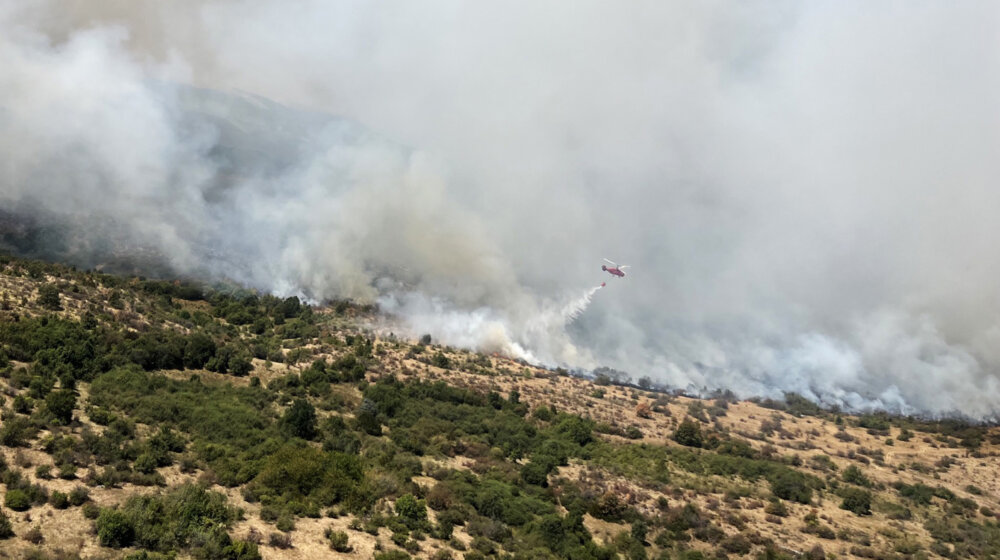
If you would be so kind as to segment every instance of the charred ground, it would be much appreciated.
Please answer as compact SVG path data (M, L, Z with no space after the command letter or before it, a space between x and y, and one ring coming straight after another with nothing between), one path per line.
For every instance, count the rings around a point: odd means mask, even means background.
M318 307L235 289L107 275L5 256L0 261L0 484L0 557L69 558L423 558L927 558L991 558L1000 555L999 430L956 422L928 422L876 414L855 416L824 410L793 394L783 402L739 402L726 395L704 400L616 384L608 376L589 381L495 357L372 333L373 310L344 302Z

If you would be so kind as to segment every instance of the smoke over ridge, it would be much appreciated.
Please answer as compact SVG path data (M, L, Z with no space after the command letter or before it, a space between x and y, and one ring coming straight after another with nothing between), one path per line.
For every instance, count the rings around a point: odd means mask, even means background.
M1000 201L1000 7L990 2L881 4L842 2L734 4L717 2L612 4L598 2L473 5L458 2L388 3L241 0L0 3L0 220L34 222L50 233L21 243L58 249L80 261L99 262L110 255L151 252L178 272L233 279L266 291L318 299L346 297L379 302L416 334L549 364L585 368L604 365L691 390L728 388L745 397L795 391L826 404L995 420L1000 412L1000 253L995 249ZM601 256L634 264L627 280L611 279L594 301L573 302L601 277Z

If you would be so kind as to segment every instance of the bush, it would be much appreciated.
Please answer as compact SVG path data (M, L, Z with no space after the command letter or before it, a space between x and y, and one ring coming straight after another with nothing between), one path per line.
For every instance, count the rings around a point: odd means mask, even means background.
M550 408L542 404L533 410L532 415L539 420L547 422L552 421L554 414Z
M329 541L331 549L338 552L347 553L353 551L353 547L349 545L349 538L346 532L340 531L333 531L327 528L327 538Z
M222 550L222 557L228 560L262 560L257 543L245 541L236 541Z
M749 553L752 547L750 542L744 535L735 535L722 541L721 547L728 552L736 554L744 555Z
M119 510L109 509L102 510L96 522L96 527L100 544L106 547L119 548L131 546L135 539L135 530L132 524L126 515Z
M76 403L76 396L73 391L66 389L60 389L49 393L45 398L46 407L56 418L61 423L65 425L71 422L73 413Z
M595 517L606 521L615 522L622 520L628 508L627 504L623 503L615 493L611 492L607 492L598 499L591 508L590 514Z
M427 519L426 504L424 500L419 500L410 494L405 494L396 501L395 508L398 515L406 521L408 525L413 525L419 522Z
M793 470L787 470L777 473L771 480L771 489L775 496L784 499L793 501L804 504L810 503L812 495L812 489L808 484L808 480L803 474Z
M841 508L852 512L858 515L871 515L871 493L865 490L854 488L844 488L841 493L843 500L840 506Z
M45 309L55 311L62 309L60 298L60 291L55 285L49 284L45 284L39 287L39 295L36 302Z
M88 490L82 486L76 486L70 493L68 498L71 505L76 506L82 505L90 499Z
M0 539L6 539L14 536L14 534L11 523L7 515L2 511L0 511Z
M698 448L702 447L703 441L700 425L687 418L678 426L673 435L673 439L682 445Z
M49 498L49 503L56 509L66 509L69 505L69 500L68 496L64 493L57 491L53 491Z
M20 489L12 489L7 491L5 498L5 504L7 508L16 511L25 511L31 507L31 503L32 501L26 492Z
M281 549L287 549L292 547L291 536L283 533L276 532L269 535L268 544L273 547Z
M846 482L860 486L868 487L871 486L871 482L856 465L851 465L844 470L842 474L842 478Z
M775 499L765 507L765 513L768 514L781 517L787 517L789 513L787 508L783 502L779 500Z
M23 536L26 541L36 545L41 543L44 539L44 537L39 526L34 526L26 532Z
M81 509L84 517L88 519L96 519L99 517L101 510L95 503L89 502L85 503Z
M316 417L315 408L304 399L298 399L286 411L281 420L281 425L289 435L307 440L312 440L316 435Z

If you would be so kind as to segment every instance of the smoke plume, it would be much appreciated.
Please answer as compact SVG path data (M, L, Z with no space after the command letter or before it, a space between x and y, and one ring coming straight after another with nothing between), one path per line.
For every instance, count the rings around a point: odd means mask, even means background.
M603 365L691 391L729 389L740 395L780 396L785 390L849 408L994 419L1000 414L1000 253L996 252L1000 132L1000 8L991 2L878 4L855 2L681 3L533 2L502 3L215 0L60 2L0 2L0 229L8 247L95 264L126 257L160 263L175 272L237 281L275 294L376 301L418 335L549 364L588 369ZM602 277L602 256L633 265L626 280ZM599 298L574 301L590 286L607 279Z

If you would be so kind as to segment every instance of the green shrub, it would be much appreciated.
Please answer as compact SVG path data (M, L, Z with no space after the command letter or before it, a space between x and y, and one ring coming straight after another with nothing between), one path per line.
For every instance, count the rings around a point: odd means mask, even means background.
M789 513L787 508L783 502L777 499L773 499L765 508L765 513L781 517L787 517Z
M748 554L752 548L751 542L744 535L735 535L722 541L721 548L730 553L742 555Z
M871 486L871 482L856 465L851 465L845 469L842 474L842 479L846 482L857 485L867 487Z
M68 497L71 505L75 506L79 506L89 501L89 492L84 486L76 486L70 493Z
M31 507L32 501L31 499L25 491L20 489L12 489L7 491L5 498L5 503L6 507L15 511L25 511Z
M287 533L292 531L295 529L295 525L294 518L288 514L284 514L279 516L275 525L278 530Z
M142 454L135 460L134 467L136 471L145 474L150 474L156 471L157 465L157 460L152 454L147 452Z
M135 529L131 521L125 514L118 510L112 509L103 509L96 521L96 527L99 540L101 546L116 548L131 546L135 539Z
M56 418L61 423L65 425L70 423L72 419L73 411L76 405L76 396L73 391L66 389L60 389L49 393L45 398L46 407Z
M867 491L856 488L844 488L841 492L841 496L843 500L840 506L841 508L852 512L858 515L871 515L871 493Z
M0 511L0 539L6 539L14 536L12 525L8 517L4 511Z
M307 440L313 439L316 435L316 414L313 406L303 399L298 399L286 411L281 420L281 424L285 431L293 437L298 437Z
M554 414L550 408L542 404L533 410L532 415L539 420L547 422L552 421Z
M56 509L65 509L70 505L68 495L59 491L55 491L51 493L49 499L49 503Z
M397 499L395 504L395 508L398 515L406 521L411 526L414 524L427 519L426 504L425 500L418 500L411 494L406 494Z
M348 553L353 551L353 547L349 543L349 538L346 532L340 531L333 531L328 528L326 532L326 536L332 550L343 553Z
M226 505L226 499L223 494L208 491L198 486L187 484L169 490L161 495L131 496L120 509L102 509L96 524L102 546L120 547L129 546L134 542L144 548L160 551L195 548L210 556L217 556L232 542L224 530L237 518L238 512Z
M81 511L86 519L96 519L99 517L101 510L99 506L92 502L88 502L82 505Z
M261 555L257 544L252 542L242 541L235 541L223 549L221 557L227 560L261 560Z
M779 498L806 504L810 503L812 496L812 488L808 485L808 480L802 473L792 470L784 470L775 475L770 481L772 493Z
M60 298L60 290L55 285L49 284L45 284L39 287L39 295L37 301L39 305L48 310L56 311L62 309Z
M673 439L678 443L690 447L700 448L703 444L703 440L700 425L693 421L686 418L678 427L673 434Z

